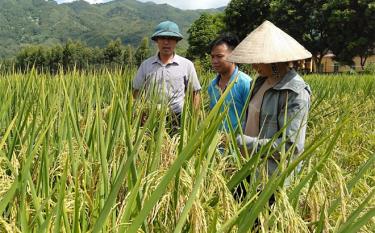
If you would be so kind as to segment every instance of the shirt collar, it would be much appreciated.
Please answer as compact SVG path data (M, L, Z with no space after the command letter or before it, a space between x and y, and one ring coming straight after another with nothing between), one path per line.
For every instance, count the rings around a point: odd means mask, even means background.
M174 54L174 55L171 62L167 64L163 64L160 59L159 57L159 53L157 53L157 54L153 56L152 64L158 63L158 64L162 65L175 64L179 65L180 63L180 56L175 53Z
M311 94L311 91L309 87L297 72L293 69L290 69L280 81L279 83L272 87L272 89L280 91L281 90L290 90L296 93L300 92L303 88L307 89ZM259 76L258 76L255 81L255 85L254 90L252 95L257 92L264 82L266 81L267 77Z
M280 82L276 84L273 88L276 90L279 90L288 89L292 91L297 93L302 89L306 88L307 85L306 84L304 81L298 74L295 70L292 69L287 72L287 73Z
M239 71L238 68L238 66L235 66L235 68L233 72L227 85L231 82L234 81L237 83L238 79L238 75L237 75ZM218 85L218 83L221 77L220 74L218 74L215 79L215 85Z

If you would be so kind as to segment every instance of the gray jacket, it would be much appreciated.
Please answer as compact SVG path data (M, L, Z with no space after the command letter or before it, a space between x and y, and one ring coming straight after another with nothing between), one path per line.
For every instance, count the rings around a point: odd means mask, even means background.
M285 148L286 152L294 143L295 145L294 155L298 155L303 151L304 147L308 113L310 105L310 98L311 92L310 88L300 76L294 70L290 70L283 78L283 79L272 88L266 91L263 97L260 113L260 134L258 138L244 136L244 138L238 136L237 141L240 147L246 144L246 147L250 150L254 149L257 150L262 146L267 145L277 132L283 128L284 122L288 122L286 129L286 139ZM268 165L269 174L273 172L277 167L277 156L274 156L274 159L269 158ZM257 92L264 82L266 78L260 77L256 79L252 96ZM272 146L280 151L281 147L279 146L282 141L282 133L273 143ZM285 111L287 111L286 115L287 119L285 119Z

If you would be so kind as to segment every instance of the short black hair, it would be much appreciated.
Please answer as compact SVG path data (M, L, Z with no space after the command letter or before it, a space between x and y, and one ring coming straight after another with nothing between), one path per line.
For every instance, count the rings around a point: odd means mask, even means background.
M230 50L234 50L234 48L239 44L239 40L238 37L231 33L223 33L212 42L210 44L210 50L211 52L214 48L215 47L224 44L226 44Z

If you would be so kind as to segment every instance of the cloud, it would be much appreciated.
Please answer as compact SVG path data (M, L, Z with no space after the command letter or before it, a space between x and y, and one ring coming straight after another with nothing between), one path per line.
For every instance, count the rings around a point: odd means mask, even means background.
M182 9L201 9L216 8L227 5L230 0L189 0L185 1L173 0L137 0L143 2L148 2L150 1L161 4L162 3L166 3L172 6ZM91 3L89 4L94 4L103 3L111 1L112 0L86 0L85 1ZM54 0L60 3L68 3L76 0Z
M112 0L84 0L87 2L91 4L95 4L108 2ZM56 2L61 3L69 3L77 0L56 0Z
M201 9L216 8L224 6L226 6L230 0L192 0L186 1L168 0L140 0L138 1L144 2L153 1L151 2L160 3L166 3L175 7L183 9Z

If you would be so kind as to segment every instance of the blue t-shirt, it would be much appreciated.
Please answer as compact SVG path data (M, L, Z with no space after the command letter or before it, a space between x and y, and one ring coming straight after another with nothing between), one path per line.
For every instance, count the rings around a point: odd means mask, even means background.
M246 74L238 70L237 65L227 85L232 82L235 82L232 88L226 97L225 101L222 107L221 106L221 111L224 111L225 105L229 106L228 115L225 119L223 124L221 128L229 132L228 117L234 129L236 129L238 125L242 126L242 122L239 122L239 119L244 108L246 108L245 104L251 89L251 78ZM217 75L215 79L212 80L208 88L208 91L210 99L210 108L212 109L216 103L217 103L223 92L218 85L220 79L220 75Z

